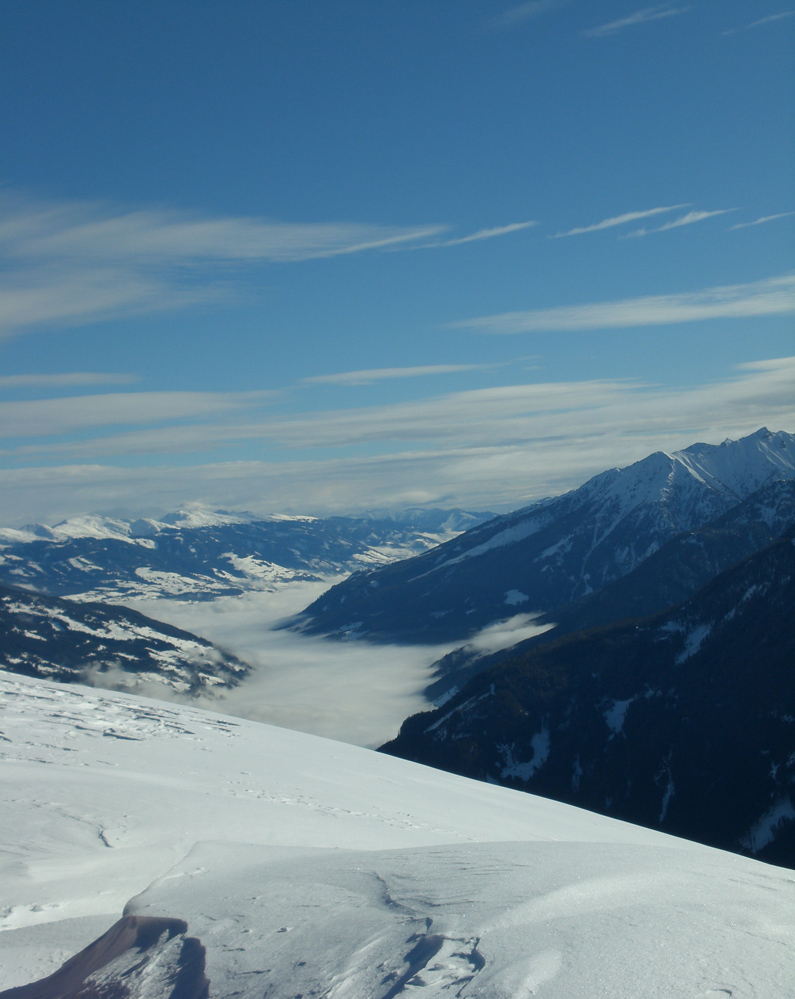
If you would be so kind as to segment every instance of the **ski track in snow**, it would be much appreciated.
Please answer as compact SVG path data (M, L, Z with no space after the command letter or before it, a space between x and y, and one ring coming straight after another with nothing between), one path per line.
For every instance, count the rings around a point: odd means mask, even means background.
M795 975L795 874L525 794L471 781L328 740L151 700L20 678L1 678L0 683L0 752L3 758L0 894L0 989L43 978L126 915L137 925L173 925L145 952L123 951L91 979L104 985L125 973L132 999L168 999L168 978L199 950L173 928L180 919L205 950L212 999L294 999L298 995L345 999L434 998L549 999L718 999L775 999L786 996Z

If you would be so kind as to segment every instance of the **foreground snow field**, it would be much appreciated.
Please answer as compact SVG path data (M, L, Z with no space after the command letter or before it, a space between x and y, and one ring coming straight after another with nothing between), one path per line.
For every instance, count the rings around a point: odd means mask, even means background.
M140 698L11 677L0 680L1 812L0 988L8 989L43 978L105 931L123 914L183 920L205 948L210 997L334 997L338 999L383 999L412 994L513 999L599 997L712 999L789 996L795 976L795 874L532 796L474 782L317 737ZM125 970L131 999L170 997L186 942L177 923L145 957L117 956L91 979L108 983Z

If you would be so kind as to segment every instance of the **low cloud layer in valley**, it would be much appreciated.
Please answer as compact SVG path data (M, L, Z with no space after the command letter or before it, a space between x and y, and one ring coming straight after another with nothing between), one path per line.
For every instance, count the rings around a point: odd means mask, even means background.
M297 583L275 593L255 591L236 597L226 597L210 602L181 602L166 600L143 600L129 603L143 613L206 637L222 647L231 650L254 668L251 675L237 688L215 698L190 699L192 704L238 716L374 748L395 735L404 718L429 706L421 691L430 681L429 666L454 646L377 646L361 641L336 642L307 636L288 630L273 630L277 622L302 610L328 587L328 583ZM145 690L152 696L162 696L162 690Z

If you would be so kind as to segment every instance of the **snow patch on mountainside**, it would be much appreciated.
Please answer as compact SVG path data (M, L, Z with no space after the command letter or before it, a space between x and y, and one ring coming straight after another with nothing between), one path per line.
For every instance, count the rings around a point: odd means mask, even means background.
M711 623L708 623L699 625L691 630L686 636L684 649L675 659L676 665L680 665L696 654L705 640L709 635L712 629Z
M783 797L772 805L753 826L743 840L743 845L756 854L774 841L779 828L795 819L795 809L789 797Z
M501 775L503 779L517 777L524 781L529 780L546 762L549 757L551 747L550 730L545 727L531 738L531 746L534 754L529 761L522 762L514 758L514 746L502 745L497 747L506 762L502 770Z
M505 604L511 606L516 606L521 604L527 602L529 598L528 595L516 589L509 589L505 594Z
M489 551L515 544L536 533L546 525L542 516L535 519L530 518L496 533L484 542L464 551L457 556L440 562L433 568L437 569L455 565L465 560L477 557Z
M611 732L611 737L621 733L629 706L638 698L633 697L625 700L615 700L609 708L604 711L604 717L607 725Z

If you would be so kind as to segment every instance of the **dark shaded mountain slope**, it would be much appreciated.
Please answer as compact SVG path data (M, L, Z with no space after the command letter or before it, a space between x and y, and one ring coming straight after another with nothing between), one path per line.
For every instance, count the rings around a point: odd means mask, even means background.
M537 624L555 625L550 631L490 654L470 645L454 650L435 664L434 679L425 692L429 699L437 702L454 688L458 689L476 673L508 658L522 654L536 645L556 640L563 635L627 619L651 615L688 599L721 572L770 544L779 537L788 523L795 521L795 478L771 482L705 527L677 535L651 555L629 574L595 592L539 616Z
M657 616L570 635L520 654L477 675L442 708L407 719L396 739L381 748L385 752L461 774L526 790L678 835L795 867L795 526L778 541L718 576L692 599Z

